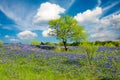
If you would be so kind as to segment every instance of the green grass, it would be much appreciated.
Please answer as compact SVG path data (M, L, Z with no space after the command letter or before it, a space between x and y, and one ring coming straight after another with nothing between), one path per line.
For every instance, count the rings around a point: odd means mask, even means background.
M34 53L27 56L18 56L14 55L10 57L8 52L8 54L5 53L5 51L7 49L0 49L0 80L119 80L120 78L120 60L117 62L113 61L115 60L110 61L109 62L106 57L109 55L112 56L120 56L120 54L118 53L113 52L111 53L107 52L103 53L99 53L99 55L96 51L97 47L92 48L90 47L84 47L85 51L82 49L85 55L87 56L86 59L82 60L83 59L78 59L75 61L69 60L68 58L64 57L59 57L53 56L55 57L46 58L45 55L41 54L39 54L40 58L35 58L35 54ZM106 68L105 65L108 62L112 65L110 68ZM100 56L101 55L103 56L102 59L97 58L96 56ZM81 51L77 50L75 50L79 53ZM78 67L79 64L82 67Z
M13 59L12 57L12 60L7 60L7 62L3 63L1 61L0 66L0 80L59 80L63 79L65 80L72 79L75 77L71 75L74 74L71 72L75 72L73 68L73 70L74 71L68 72L65 71L69 71L71 68L72 70L72 67L70 67L67 65L66 65L63 63L62 67L61 64L56 63L55 61L53 63L53 60L58 60L56 58L46 59L33 59L25 57L17 57Z

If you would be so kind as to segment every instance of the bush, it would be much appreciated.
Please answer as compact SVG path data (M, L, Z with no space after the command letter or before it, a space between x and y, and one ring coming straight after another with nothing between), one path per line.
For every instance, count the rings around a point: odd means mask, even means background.
M93 46L95 44L91 42L83 42L78 45L80 46Z
M45 45L51 46L55 46L55 43L50 42L46 42Z
M120 47L120 41L114 41L114 45L118 47Z
M79 46L80 44L80 42L74 42L70 45L73 46Z
M93 45L87 46L89 45L84 46L86 45L82 46L85 51L87 58L89 64L92 65L92 59L93 61L95 56L96 56L98 48L98 46Z
M36 45L40 45L41 43L41 42L34 40L31 42L31 44Z
M63 42L59 42L58 45L59 46L63 46Z
M104 46L114 47L115 45L111 43L105 43Z
M3 45L3 41L1 39L0 42L0 47Z

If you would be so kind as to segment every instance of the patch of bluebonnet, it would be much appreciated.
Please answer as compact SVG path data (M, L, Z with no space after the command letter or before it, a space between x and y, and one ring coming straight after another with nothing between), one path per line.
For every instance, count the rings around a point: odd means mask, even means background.
M97 51L99 52L104 51L114 51L119 48L115 47L108 47L100 46Z
M72 53L68 54L70 53L61 52L57 54L55 53L51 50L48 49L53 49L54 47L43 45L35 47L35 46L27 44L7 44L3 46L3 49L5 49L4 52L4 54L8 55L9 57L16 56L29 56L30 54L34 54L35 56L33 57L38 58L52 58L50 57L63 58L61 57L67 58L66 62L69 63L78 63L76 64L80 63L77 61L80 59L84 60L86 59L86 55L84 54L78 54ZM120 60L120 56L110 56L104 57L104 55L100 54L101 55L96 55L94 58L95 61L98 62L101 60L105 59L105 58L110 61L113 59L115 60L113 61L118 61ZM117 48L113 47L99 47L97 51L102 53L104 53L100 51L113 51ZM79 47L77 46L73 47L68 47L72 50L76 49ZM81 66L75 65L79 67ZM1 56L1 52L0 54ZM108 65L107 63L106 65Z

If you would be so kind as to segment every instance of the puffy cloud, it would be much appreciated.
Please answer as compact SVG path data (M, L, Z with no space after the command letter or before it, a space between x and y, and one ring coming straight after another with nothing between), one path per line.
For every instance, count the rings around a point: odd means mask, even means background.
M118 12L117 14L115 13L112 14L104 17L101 16L105 13L103 13L103 9L100 7L96 7L95 9L91 10L86 10L86 11L82 13L78 13L74 18L80 23L78 24L85 26L87 30L88 34L90 34L90 38L94 39L95 40L113 40L119 38L120 35L118 34L120 30L120 15Z
M35 29L33 30L39 29L40 31L40 28L38 26L34 27L32 27L36 25L33 25L32 21L34 20L32 20L36 12L37 8L37 6L29 5L28 3L26 6L26 3L20 0L17 0L13 1L13 0L10 2L9 2L6 0L3 1L1 1L0 4L0 11L2 11L5 15L6 16L9 18L11 19L9 20L13 20L14 23L10 24L12 25L8 27L9 26L2 24L5 26L2 28L8 29L12 29L12 27L15 27L21 30L32 30ZM9 6L10 5L12 6Z
M20 40L13 38L9 40L12 42L18 42Z
M51 4L53 3L45 2L47 3L43 3L41 4L39 9L38 10L36 15L35 16L34 23L40 23L43 22L41 23L46 22L50 20L59 18L61 13L64 13L65 9L56 4Z
M95 38L99 37L97 38L101 37L103 37L107 36L103 33L99 34L101 33L97 33L95 34L91 34L91 37Z
M114 40L118 38L119 37L118 33L117 35L112 31L100 31L102 32L95 33L90 35L90 37L95 39L96 40L104 41L109 40ZM116 36L115 37L115 35L116 35Z
M120 37L119 30L120 32L120 14L114 14L110 15L99 20L100 21L95 24L97 25L93 25L94 30L91 32L95 33L93 35L92 33L90 37L96 40L103 40L101 41L106 40L114 40Z
M95 36L94 35L94 39L103 40L115 40L119 38L120 36L120 32L119 34L120 30L120 14L113 14L111 15L110 15L101 19L99 23L98 27L96 27L96 29L99 33L100 30L100 33ZM100 36L103 34L104 34L104 36ZM100 29L101 28L103 29Z
M19 1L14 1L10 3L7 1L2 1L0 4L0 10L9 18L15 22L12 25L11 23L11 27L15 27L20 30L46 30L48 27L48 20L59 18L61 13L64 13L65 9L56 4L48 3L50 2L42 3L39 8L38 5L31 4L33 5L27 4L26 6L26 3ZM8 29L13 29L11 28L10 28L6 25L5 24L3 28ZM17 9L20 8L21 10ZM22 10L22 12L20 11ZM69 4L69 1L68 2ZM12 6L9 6L10 5Z
M10 38L10 36L9 35L5 35L5 38Z
M103 12L102 12L102 8L101 7L96 7L96 8L94 8L93 10L86 10L85 12L82 13L78 13L76 16L73 17L79 22L80 25L85 26L86 29L88 34L95 33L96 32L96 30L102 29L99 27L100 26L100 22L102 22L100 21L100 17L102 16ZM102 26L102 23L101 26ZM99 26L98 25L99 25Z
M43 37L49 37L50 36L49 33L54 30L50 29L49 27L48 29L43 31L42 34Z
M37 37L37 34L33 32L26 30L24 31L17 34L17 35L20 39L25 40L31 39Z
M99 20L99 22L95 23L99 25L95 28L97 29L104 28L102 29L110 28L114 30L117 30L115 29L120 30L120 14L113 14L111 15L110 15Z
M88 10L82 13L78 13L74 18L81 24L86 23L95 23L99 21L99 18L102 14L102 8L98 7L97 7L93 10Z
M118 29L120 29L120 14L116 14L118 15L113 15L108 18L109 23L111 23L112 27Z

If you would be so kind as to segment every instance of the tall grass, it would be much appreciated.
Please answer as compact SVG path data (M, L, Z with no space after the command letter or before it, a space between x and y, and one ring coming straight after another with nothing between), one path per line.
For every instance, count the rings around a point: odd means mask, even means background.
M76 54L77 51L78 57L80 53L81 54L85 56L85 58L77 58L62 56L58 56L59 52L60 54L64 54L65 53L61 50L56 54L53 56L49 57L49 52L47 56L43 53L41 54L34 51L33 53L32 50L30 54L26 56L22 55L19 56L15 54L12 54L18 50L14 50L12 49L13 53L11 53L10 52L7 48L1 47L0 50L0 80L119 80L120 78L120 60L119 56L120 56L119 52L115 51L111 52L107 51L102 52L98 52L98 46L83 46L76 48L76 52L75 49L71 50L70 49L67 53L71 52L72 53ZM25 54L27 53L22 50L18 51L23 54ZM20 49L18 48L17 48L15 49ZM70 55L69 53L68 56Z

